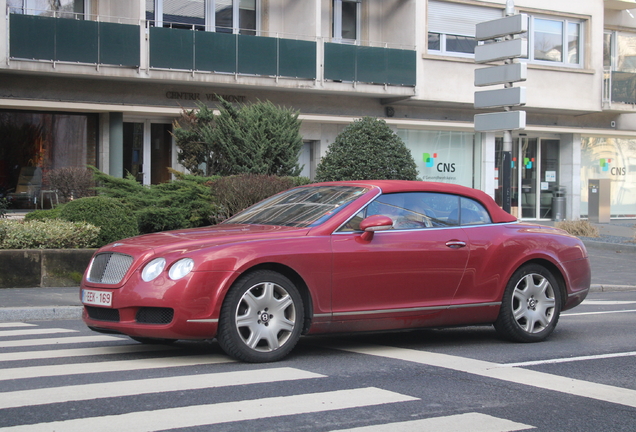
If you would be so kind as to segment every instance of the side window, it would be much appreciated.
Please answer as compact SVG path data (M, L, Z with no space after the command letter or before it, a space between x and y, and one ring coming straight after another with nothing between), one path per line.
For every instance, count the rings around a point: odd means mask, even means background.
M468 225L487 224L492 222L489 214L485 208L479 203L471 199L461 197L461 225Z
M393 221L393 230L418 229L454 226L459 225L459 197L454 195L435 193L414 192L410 193L382 194L355 216L344 226L339 230L343 232L358 231L360 223L364 218L375 215L384 215L390 217Z

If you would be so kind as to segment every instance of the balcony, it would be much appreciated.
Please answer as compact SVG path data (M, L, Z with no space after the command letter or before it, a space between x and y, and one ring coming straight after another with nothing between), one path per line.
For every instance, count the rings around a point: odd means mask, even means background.
M154 70L186 71L194 74L199 73L228 74L315 80L323 79L338 82L378 84L389 86L414 87L416 83L416 54L415 50L370 46L349 45L327 42L318 38L308 40L198 31L180 28L159 27L86 20L15 14L9 14L9 57L13 60L28 60L116 66ZM147 43L143 42L142 31L148 35Z
M127 24L59 18L32 15L10 14L9 28L10 58L15 59L25 59L96 64L105 64L138 67L140 63L140 39L139 26Z

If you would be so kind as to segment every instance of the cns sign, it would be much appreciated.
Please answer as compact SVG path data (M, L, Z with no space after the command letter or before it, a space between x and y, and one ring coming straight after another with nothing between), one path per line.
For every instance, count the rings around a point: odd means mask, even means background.
M441 173L446 173L444 172L452 173L456 172L455 163L446 163L437 161L438 156L437 153L429 154L431 153L423 153L423 160L427 168L436 168L437 171Z

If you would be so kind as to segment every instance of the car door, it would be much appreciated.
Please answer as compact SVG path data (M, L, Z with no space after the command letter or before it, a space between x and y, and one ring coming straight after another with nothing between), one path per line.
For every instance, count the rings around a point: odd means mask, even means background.
M459 197L452 195L420 192L381 195L332 236L333 265L332 288L332 300L334 319L346 320L376 317L387 317L392 314L403 315L424 314L443 310L449 305L463 276L469 254L468 239L455 217L459 204ZM382 214L393 218L393 230L375 232L370 241L365 241L357 228L361 219L376 214Z

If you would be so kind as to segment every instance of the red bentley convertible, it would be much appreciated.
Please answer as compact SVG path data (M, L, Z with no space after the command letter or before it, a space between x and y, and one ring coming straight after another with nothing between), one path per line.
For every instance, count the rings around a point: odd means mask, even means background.
M388 181L351 181L313 184L280 193L215 226L151 234L122 240L97 250L81 283L81 297L85 308L83 320L94 331L125 334L141 342L150 343L181 339L217 339L223 350L232 357L249 362L277 361L290 352L303 334L351 331L366 331L479 324L493 324L502 337L518 342L543 341L555 328L561 311L574 307L584 300L590 288L590 264L582 241L558 229L521 222L499 208L491 198L481 191L454 185L426 182Z

